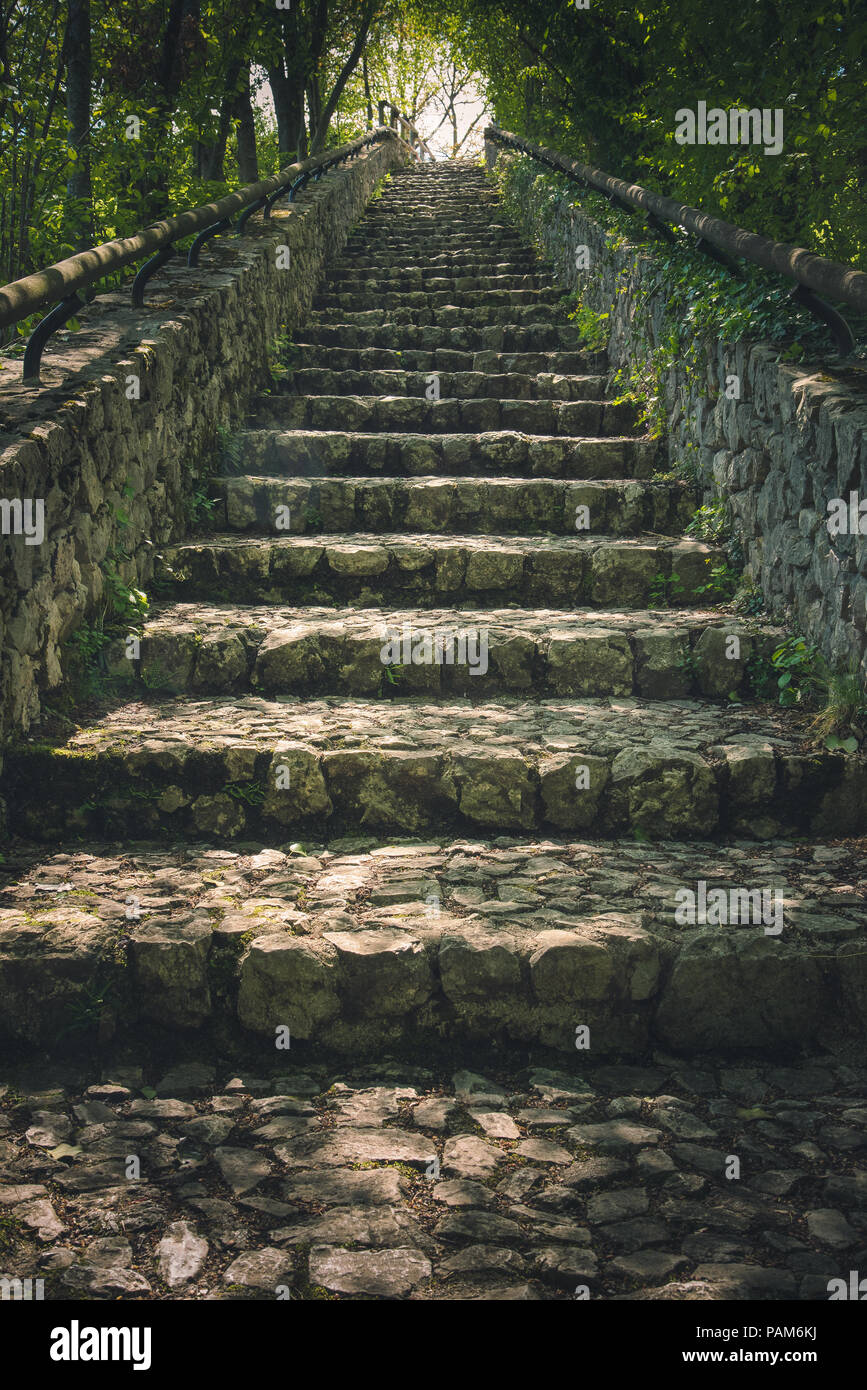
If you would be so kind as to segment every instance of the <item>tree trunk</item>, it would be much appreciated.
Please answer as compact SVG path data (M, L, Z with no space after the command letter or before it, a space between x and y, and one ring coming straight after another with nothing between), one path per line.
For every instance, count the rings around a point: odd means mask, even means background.
M169 160L166 154L171 138L171 125L180 78L178 61L183 20L188 7L194 7L196 0L170 0L161 42L156 77L157 91L152 101L153 114L144 116L141 127L149 161L146 173L136 184L136 191L141 201L144 217L153 222L163 219L169 212Z
M93 245L93 217L90 160L91 72L90 0L69 0L65 48L66 56L66 110L68 126L68 147L73 163L67 180L66 197L66 217L69 238L79 252Z
M362 55L362 72L364 92L366 104L367 120L368 127L373 127L373 108L369 80L369 76L366 57L366 47Z
M321 97L318 78L314 73L308 79L306 89L309 129L311 133L311 153L316 153L319 147L317 143L321 121Z
M295 148L295 138L296 124L293 111L293 95L281 60L277 66L268 69L268 78L274 102L278 136L278 147L281 157L287 154Z
M244 82L236 98L235 112L238 122L236 145L239 180L242 186L259 180L259 175L254 114L250 94L250 72L247 64Z
M302 160L308 157L308 133L305 118L303 89L298 89L296 96L297 117L296 122L296 159Z
M315 121L312 106L310 111L311 153L319 153L324 146L329 124L347 82L356 68L363 54L369 30L377 11L379 0L368 0L359 23L359 27L353 48L338 76L333 89L325 105L318 110ZM319 91L318 80L314 78L317 96Z

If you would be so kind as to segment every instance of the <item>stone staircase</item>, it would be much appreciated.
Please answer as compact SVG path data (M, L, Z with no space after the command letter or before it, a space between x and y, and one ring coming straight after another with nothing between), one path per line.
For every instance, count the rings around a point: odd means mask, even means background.
M589 912L561 883L549 904L537 875L521 874L496 921L514 934L492 946L489 909L421 873L386 894L415 930L366 918L383 863L403 838L461 847L465 838L580 834L640 846L652 838L698 842L734 836L757 843L750 864L776 882L793 847L786 840L860 833L867 823L863 761L816 748L789 712L754 702L750 676L780 638L777 631L724 609L707 583L721 552L683 534L699 499L686 482L659 479L660 443L639 436L632 406L605 400L605 355L585 351L556 283L505 220L481 168L457 165L398 173L371 204L329 275L272 391L261 396L214 486L214 529L162 553L162 601L146 625L139 663L117 658L112 669L130 692L59 741L32 739L11 751L6 768L17 831L34 840L211 842L244 846L335 842L349 852L346 871L280 882L321 920L303 916L300 934L243 942L238 1013L245 1027L265 1033L297 970L321 1004L294 1003L296 1033L338 1045L370 1035L371 1017L353 1031L358 989L381 991L380 1025L397 1040L417 987L433 1031L495 1030L568 1048L583 1004L591 1003L603 1047L643 1046L660 1011L671 1043L785 1041L795 1017L747 1028L733 1004L709 1031L705 1020L673 1022L674 962L708 949L705 932L673 931L676 882L661 887L662 915L608 913L604 893ZM760 926L727 935L733 959L711 965L735 987L743 953L756 952L757 1001L767 972L824 981L814 1001L840 997L848 970L805 964L792 935L773 943ZM468 978L482 968L496 993L502 950L521 1003L495 1004ZM449 997L438 952L457 934L469 974ZM706 844L691 853L695 880L714 876L719 850ZM345 941L326 937L335 912ZM183 990L171 1019L185 1024Z
M683 535L698 499L684 483L657 480L658 445L638 435L630 409L605 401L606 359L584 350L552 279L508 225L480 169L440 165L394 175L354 232L271 394L262 395L214 485L214 528L163 554L162 596L145 627L139 662L113 657L110 672L127 690L60 737L38 732L8 752L5 787L13 829L0 904L0 1037L24 1046L0 1075L0 1205L17 1223L3 1254L10 1277L44 1273L49 1298L115 1299L319 1298L775 1300L828 1298L829 1280L864 1265L864 1066L858 1042L867 1014L863 841L866 781L863 763L810 745L801 718L751 699L751 676L779 635L716 604L705 584L718 552ZM703 883L708 890L780 892L783 920L684 920L676 904ZM126 1181L130 1148L142 1159L141 1181Z

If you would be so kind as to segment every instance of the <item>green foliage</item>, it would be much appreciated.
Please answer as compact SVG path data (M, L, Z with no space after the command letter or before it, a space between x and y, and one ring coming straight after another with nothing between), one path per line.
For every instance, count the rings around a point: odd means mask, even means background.
M633 361L628 368L622 368L614 374L611 386L611 404L631 403L638 406L637 425L650 439L662 438L666 432L666 418L662 372L670 361L670 351L665 347L656 347L648 350L644 356Z
M68 688L67 703L72 706L96 696L108 685L105 656L106 648L118 639L142 632L149 605L147 596L140 590L127 584L115 566L115 562L125 558L125 552L115 547L108 554L100 567L103 577L103 596L93 617L78 627L70 636L64 648L66 655L63 666Z
M202 479L194 487L185 500L185 511L189 528L193 530L206 528L211 520L214 509L218 503L218 499L210 495L208 489L206 480Z
M285 370L285 362L294 349L288 332L282 331L269 343L267 366L272 382L276 384Z
M70 5L29 3L0 6L0 283L11 281L73 254L79 247L125 237L167 215L210 203L254 178L238 138L244 111L254 140L261 179L306 155L309 142L322 149L358 136L368 123L361 63L363 54L376 97L389 97L414 117L443 91L445 56L453 57L449 19L427 15L416 2L294 0L284 6L239 4L225 0L143 5L137 0L89 0L90 72L82 48L67 33ZM265 73L278 73L282 120L279 138ZM3 332L0 342L28 336L43 311ZM66 117L70 89L79 103L76 139ZM119 287L129 276L124 270L97 281L96 290Z
M743 339L766 339L776 344L782 356L827 351L827 329L791 300L789 287L745 262L738 277L697 251L692 238L675 228L673 243L661 243L646 224L594 191L580 188L560 174L545 172L529 157L515 156L499 162L498 177L506 205L520 224L552 228L558 241L570 225L573 208L579 209L605 230L608 251L620 247L625 258L621 264L617 293L631 296L629 304L631 363L614 377L615 398L631 400L639 406L639 423L653 439L665 435L665 390L667 375L676 368L681 380L705 396L708 391L703 343L714 338L728 344ZM696 477L697 469L683 461L665 477ZM575 296L589 315L594 311L585 301L593 291L593 277L588 278L586 293ZM639 254L642 258L640 275L634 269Z
M684 586L678 574L668 576L659 571L654 577L649 592L649 608L668 608L674 599L681 597L684 592Z
M696 511L692 519L685 528L685 533L702 541L718 544L730 538L731 532L730 522L724 501L720 499L711 503L700 506Z
M691 685L697 680L699 673L699 663L695 651L688 646L677 663L677 668L682 671Z
M266 788L261 783L254 780L243 782L226 783L222 790L232 798L251 807L259 806L264 802L266 795Z
M867 226L863 214L863 132L867 123L867 11L858 0L807 0L795 6L739 0L715 7L693 0L648 0L640 7L594 3L578 12L573 0L452 0L439 7L460 16L464 48L486 78L486 96L501 126L631 182L636 182L763 234L864 268L867 263ZM781 109L784 120L783 152L768 157L756 146L679 144L674 140L676 110L694 106L700 96L711 106Z
M300 345L293 343L285 333L279 340L279 346L273 350L277 357L277 361L271 369L272 380L285 379L291 376L295 368L303 363L303 351Z
M66 1020L56 1035L55 1044L72 1033L90 1032L97 1028L105 1010L113 1007L118 1002L113 984L99 971L95 977L85 983L76 997L68 1003L66 1011Z
M224 474L237 475L243 471L243 444L239 431L234 431L224 426L217 426L217 448L219 464L219 471Z
M589 351L599 351L607 348L608 336L607 322L609 313L598 313L581 302L576 294L569 299L577 301L575 308L568 313L569 319L575 322L581 335L581 346Z
M867 695L858 672L851 669L833 672L822 662L817 665L815 676L820 692L821 708L811 723L811 728L828 749L854 753L864 739L867 726Z
M726 560L719 561L715 564L709 556L704 563L709 567L706 582L696 586L694 592L696 596L704 595L722 604L732 599L738 587L740 576L738 572L734 570Z
M834 671L815 646L796 633L782 641L771 654L770 661L754 655L747 664L751 687L759 699L775 699L782 706L816 711L810 725L817 740L831 751L855 752L867 735L867 695L860 673L852 667Z
M764 596L761 587L751 580L746 580L742 578L740 586L734 596L732 605L736 613L751 616L756 616L764 610Z
M406 667L401 663L388 663L383 666L383 681L380 693L387 693L389 689L393 690L397 690L401 688L405 679L405 673Z
M776 678L779 705L786 706L815 703L820 688L816 675L816 668L819 656L817 647L796 634L782 641L772 654L771 662Z

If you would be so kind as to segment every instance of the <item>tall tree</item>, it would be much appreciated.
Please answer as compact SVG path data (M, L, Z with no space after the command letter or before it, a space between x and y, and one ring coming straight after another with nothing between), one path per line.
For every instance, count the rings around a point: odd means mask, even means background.
M90 157L91 91L91 53L90 0L68 0L68 14L64 50L66 62L66 109L69 132L69 155L71 166L67 181L67 216L71 241L79 251L93 244L92 194Z

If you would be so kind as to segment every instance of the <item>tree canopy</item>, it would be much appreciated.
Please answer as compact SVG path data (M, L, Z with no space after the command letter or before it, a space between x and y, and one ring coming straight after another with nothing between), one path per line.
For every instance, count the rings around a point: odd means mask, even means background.
M445 139L443 154L465 154L476 146L487 110L506 128L764 233L863 266L867 252L863 191L867 166L867 7L862 0L733 0L717 8L696 0L639 0L639 8L605 0L222 0L0 0L0 282L17 278L89 244L132 232L171 211L201 203L307 154L355 137L375 118L377 100L386 99ZM678 110L707 106L780 110L784 121L783 149L773 156L752 145L682 144L675 139Z
M867 170L867 7L862 0L732 0L714 7L698 0L640 0L636 7L613 0L549 0L452 0L449 9L464 52L483 75L489 102L500 124L578 159L696 205L776 239L799 243L832 258L864 265L867 247L864 193ZM767 155L753 145L678 144L675 139L677 110L696 107L701 100L709 107L781 110L785 137L780 155Z

